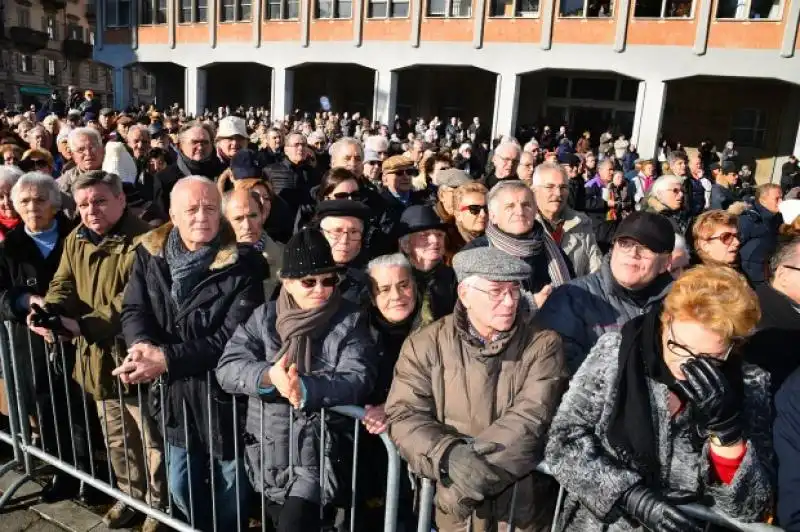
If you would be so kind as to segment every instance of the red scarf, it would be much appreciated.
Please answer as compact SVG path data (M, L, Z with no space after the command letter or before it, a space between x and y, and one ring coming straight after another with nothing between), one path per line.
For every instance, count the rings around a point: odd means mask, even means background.
M21 219L17 217L6 217L0 213L0 241L4 239L5 235L11 230L13 229L20 223Z

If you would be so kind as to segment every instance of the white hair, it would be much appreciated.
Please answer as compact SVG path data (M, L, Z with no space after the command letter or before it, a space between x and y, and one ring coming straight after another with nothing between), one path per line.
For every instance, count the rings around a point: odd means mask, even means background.
M553 162L544 162L535 168L532 178L532 186L541 186L542 173L547 172L555 172L562 176L566 183L570 180L564 168L560 164Z
M217 186L212 180L204 176L198 175L191 175L179 179L170 193L170 204L174 206L179 195L183 193L182 188L191 183L201 183L210 187L217 191L218 191Z
M389 145L388 139L381 135L373 135L369 136L365 139L364 146L364 150L371 150L377 152L384 152L388 151Z
M667 174L658 178L653 184L650 191L650 195L660 199L661 194L665 192L667 188L673 184L681 185L682 181L681 178L672 174Z
M531 198L534 198L532 191L525 182L515 179L510 179L506 180L501 180L487 193L486 198L488 209L490 212L494 212L494 206L499 196L505 191L518 190L524 190L529 194Z
M405 269L410 273L412 271L412 267L406 256L401 253L390 254L382 255L371 260L367 265L367 271L370 275L373 270L378 268L389 267L399 267Z
M329 150L329 154L331 155L331 158L336 158L339 151L344 148L348 146L355 146L359 155L363 159L363 149L361 144L355 138L349 137L343 137L332 144Z
M142 124L134 124L129 127L128 131L128 135L129 135L135 131L139 131L143 133L146 138L150 139L151 136L148 128Z
M68 138L68 145L71 151L77 149L76 143L80 137L88 137L94 145L99 148L102 147L102 139L99 133L95 129L87 127L79 127L70 131Z
M533 152L535 148L536 149L538 150L539 149L539 145L538 141L534 138L533 138L525 144L523 148L523 152Z
M49 201L54 208L61 209L62 196L56 182L51 175L38 171L26 173L24 176L20 170L16 180L11 191L11 198L15 209L19 211L18 199L22 189L29 188L34 188L39 191L46 192L49 197ZM0 174L2 174L3 170L0 170Z
M505 140L500 142L494 151L493 157L497 157L497 154L505 150L509 149L513 149L516 153L518 158L522 150L520 146L516 141L512 139L513 140Z
M4 165L0 165L0 186L6 186L13 187L17 181L24 173L16 166Z

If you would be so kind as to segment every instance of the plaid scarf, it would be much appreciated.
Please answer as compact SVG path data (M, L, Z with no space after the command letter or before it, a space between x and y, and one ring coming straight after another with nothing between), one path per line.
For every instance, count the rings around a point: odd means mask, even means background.
M527 236L521 236L511 235L501 230L491 223L487 224L486 235L491 246L511 255L523 259L540 254L543 248L547 254L548 274L554 288L566 283L571 279L570 270L568 265L559 246L539 222L535 222L533 229Z

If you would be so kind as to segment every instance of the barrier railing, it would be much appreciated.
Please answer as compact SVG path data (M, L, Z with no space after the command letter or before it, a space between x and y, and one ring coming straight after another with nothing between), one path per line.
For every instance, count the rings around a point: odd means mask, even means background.
M0 329L0 361L6 386L9 414L9 431L0 431L0 440L13 448L13 459L0 468L0 476L15 468L22 468L25 474L0 497L0 508L7 503L22 484L34 476L32 457L83 483L180 532L203 530L217 531L220 508L216 494L217 479L213 462L213 420L210 372L206 376L209 449L193 449L189 433L189 408L184 398L181 410L187 454L202 453L211 465L208 471L197 471L189 459L187 464L189 515L179 518L170 493L170 474L161 474L166 498L159 507L152 503L156 494L148 480L159 473L149 469L159 461L147 459L154 451L161 451L161 465L170 460L166 435L165 386L154 387L161 405L159 419L153 420L148 412L148 396L145 385L136 385L133 397L123 397L122 386L117 381L115 405L121 414L121 427L110 427L106 402L89 400L84 392L85 382L75 384L70 373L69 346L59 343L48 345L21 325L6 323ZM326 486L326 438L334 428L329 421L331 415L353 420L352 459L349 514L351 532L355 530L357 506L359 447L364 409L357 406L337 406L319 411L320 489L324 494ZM384 532L396 532L401 458L385 432L379 436L387 455L384 521ZM241 490L252 490L248 482L240 477L243 470L242 431L239 426L242 404L232 399L237 531L245 527L252 506L241 507ZM210 483L212 523L198 523L195 516L196 496L192 475L203 475ZM112 479L125 480L130 487L132 473L130 455L140 452L146 496L139 499L117 487ZM100 418L105 446L101 451L92 441L92 415ZM124 453L126 478L112 467L112 453ZM259 496L261 500L261 529L267 531L267 497ZM126 430L126 420L137 424L141 438L128 437L135 430ZM150 419L159 425L158 435L143 428ZM289 439L293 442L295 413L290 409ZM27 334L27 353L18 348L20 334ZM295 464L294 449L290 444L289 464ZM102 468L96 461L105 453L106 468ZM259 435L261 457L264 452L263 430ZM294 468L289 466L289 475L294 475ZM34 420L37 433L30 427ZM81 401L73 401L77 393ZM121 428L122 438L116 438Z

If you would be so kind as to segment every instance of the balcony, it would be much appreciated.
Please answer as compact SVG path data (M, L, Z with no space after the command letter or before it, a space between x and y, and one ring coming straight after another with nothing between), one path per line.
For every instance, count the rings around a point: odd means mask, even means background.
M44 10L50 12L62 10L66 7L66 0L42 0L42 3Z
M90 23L96 21L96 4L94 1L86 2L85 11L85 17Z
M63 42L62 48L64 56L70 59L79 60L83 60L90 59L93 54L93 47L92 45L81 40L69 39L65 39Z
M47 47L49 38L46 32L35 30L26 27L14 26L9 29L9 37L19 50L24 52L31 53L35 52Z

